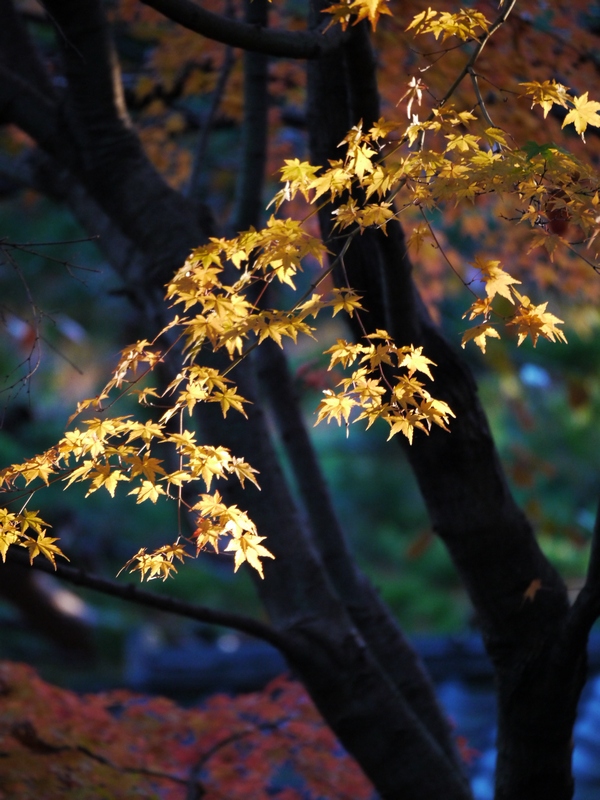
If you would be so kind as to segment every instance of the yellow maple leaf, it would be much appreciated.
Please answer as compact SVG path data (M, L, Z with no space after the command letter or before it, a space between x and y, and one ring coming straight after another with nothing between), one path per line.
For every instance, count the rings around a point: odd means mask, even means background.
M128 481L129 477L120 470L112 470L110 465L97 464L94 471L89 473L88 477L93 480L88 491L86 497L93 493L103 486L109 492L110 496L114 498L116 488L118 481Z
M208 494L202 494L200 501L193 506L193 510L198 511L204 516L215 517L219 517L227 511L227 506L222 502L222 498L219 492L215 491L212 495Z
M163 461L152 457L147 451L141 459L136 455L127 459L132 466L131 473L131 477L135 477L138 475L143 474L147 480L154 484L156 481L156 474L165 475L165 471L160 465ZM120 478L122 480L128 478Z
M391 131L397 129L400 125L396 122L387 122L384 117L380 117L378 121L368 130L372 140L375 141L382 138L386 138Z
M563 320L546 311L547 301L537 306L533 305L528 297L515 293L520 303L514 317L506 324L518 326L518 346L530 335L535 348L540 335L552 342L559 340L567 342L565 334L556 325L565 324Z
M372 345L365 349L365 355L361 358L360 363L369 362L370 369L372 370L382 364L393 365L392 357L396 352L396 347L387 343Z
M163 582L173 572L177 572L171 558L160 550L150 554L146 554L146 548L141 548L124 566L120 572L137 562L137 565L133 567L132 571L139 571L141 579L152 580L162 576Z
M362 19L368 19L371 24L373 31L376 31L377 23L381 15L388 15L392 16L392 13L387 5L388 0L354 0L349 7L357 16L354 25L358 24Z
M414 373L415 371L419 371L427 375L433 381L433 377L429 369L429 365L436 366L436 364L422 354L423 347L414 348L412 346L399 363L398 367L405 367L408 371L410 378Z
M446 153L456 149L460 152L465 152L471 150L479 151L479 145L480 137L470 134L449 134L444 137L449 140L449 142L446 148Z
M345 32L351 19L352 15L349 8L350 4L349 0L345 2L335 3L328 7L322 10L322 13L326 13L330 14L332 18L325 30L326 31L333 25L338 23Z
M259 543L266 538L250 533L246 533L238 537L233 537L224 550L235 553L235 566L234 571L237 571L240 565L246 561L258 572L261 578L264 578L263 568L260 559L264 557L274 558L274 555L262 545Z
M428 225L425 223L419 223L412 231L407 240L407 248L411 248L414 247L416 255L418 254L423 244L426 240L431 238L431 232Z
M229 409L232 408L240 412L243 416L247 418L247 415L243 407L243 403L248 403L250 402L237 393L235 387L229 387L222 391L216 391L210 399L210 401L219 402L222 410L223 416L225 418Z
M483 323L465 331L462 338L461 345L464 348L467 342L471 340L481 349L482 353L486 353L486 337L501 339L500 335L496 329L489 323Z
M333 309L333 316L343 310L352 317L355 310L364 308L361 304L358 296L352 289L342 288L341 289L332 289L333 299L330 304Z
M0 533L0 556L2 557L2 561L5 562L8 549L11 545L17 543L21 538L14 528L7 527L3 527Z
M514 300L511 291L509 287L514 284L520 284L521 282L511 276L500 267L500 261L484 259L478 256L474 261L474 266L480 270L482 279L485 283L486 295L492 300L497 293L514 304Z
M588 100L588 92L585 93L579 97L574 97L572 100L574 107L566 116L561 127L563 128L568 124L573 123L577 132L585 142L584 133L588 125L596 127L600 127L600 115L597 113L600 108L600 103L595 101Z
M230 471L235 474L243 488L244 486L245 479L250 480L260 491L260 486L255 476L259 472L241 458L237 457L233 457L231 461Z
M448 404L443 401L431 397L427 397L419 403L419 411L430 428L432 424L436 424L444 430L448 431L449 417L455 417L455 416Z
M29 550L30 563L32 563L34 558L38 555L42 555L48 559L56 569L55 555L61 556L67 560L69 560L62 552L59 547L54 544L59 539L55 537L47 537L44 532L40 532L35 540L27 537L23 545Z
M155 484L148 480L144 480L141 485L130 491L128 494L137 496L136 505L149 499L154 505L157 501L159 496L165 494L165 491L161 485Z
M388 437L388 441L398 433L402 433L412 445L414 432L415 428L419 428L427 433L427 429L420 420L419 415L414 413L406 414L392 414L383 417L390 426L390 431Z
M429 9L416 15L406 30L415 29L415 35L432 32L437 40L442 33L442 42L454 34L463 41L478 37L475 29L480 28L485 31L489 30L490 23L482 13L472 9L461 9L456 14Z
M544 114L544 119L555 103L567 109L569 97L567 93L569 88L553 80L552 81L536 82L523 82L518 85L525 87L524 95L532 96L532 108L537 104L542 106Z
M129 433L127 443L139 438L143 440L145 444L149 444L154 438L159 439L164 439L164 434L161 426L149 420L144 423L129 421L128 425ZM155 390L150 390L156 396L160 396L153 391ZM140 398L137 399L142 402Z
M328 424L334 418L340 426L343 422L348 426L350 413L354 407L358 405L356 401L344 394L336 395L330 390L324 390L325 397L320 403L317 409L318 415L315 425L319 424L323 419L327 419Z
M331 354L330 362L328 370L330 370L339 363L345 367L349 366L354 363L359 355L366 351L362 345L347 342L346 340L338 339L335 345L323 352L326 354Z
M487 320L491 312L492 306L492 298L488 297L483 298L477 298L469 308L462 316L463 320L468 314L469 320L473 320L476 317L481 315Z
M40 512L25 510L20 514L18 515L18 519L22 533L25 533L30 528L39 534L43 534L45 528L52 527L37 515Z

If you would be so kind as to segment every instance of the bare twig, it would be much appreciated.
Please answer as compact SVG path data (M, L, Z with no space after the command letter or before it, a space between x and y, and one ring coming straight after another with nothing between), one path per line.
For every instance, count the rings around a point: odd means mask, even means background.
M230 74L235 61L234 49L228 45L225 50L224 60L214 89L206 118L203 123L196 147L187 193L191 199L200 199L200 177L212 128L225 91Z

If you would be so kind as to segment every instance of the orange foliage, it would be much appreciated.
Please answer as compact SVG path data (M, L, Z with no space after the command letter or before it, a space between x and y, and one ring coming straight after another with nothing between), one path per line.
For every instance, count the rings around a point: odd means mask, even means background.
M373 789L353 760L345 754L301 687L283 676L273 681L264 691L237 697L215 696L198 709L184 709L168 699L144 697L120 690L85 696L46 683L28 666L4 662L0 664L0 693L4 710L0 724L0 748L2 752L2 776L0 800L38 800L76 800L93 787L94 797L128 800L133 796L157 800L185 800L190 788L207 800L267 800L277 788L277 797L287 800L314 800L329 796L341 800L368 800L373 797Z

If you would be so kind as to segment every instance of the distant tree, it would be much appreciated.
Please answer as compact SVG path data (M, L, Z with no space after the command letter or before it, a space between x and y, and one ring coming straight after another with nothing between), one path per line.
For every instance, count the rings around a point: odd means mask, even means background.
M600 611L600 558L596 530L585 585L572 605L563 580L540 550L531 524L513 498L468 366L433 320L426 272L434 257L452 267L475 296L465 315L480 322L463 336L485 352L487 339L505 336L513 325L519 340L565 340L560 319L527 295L544 289L597 301L598 177L592 165L598 154L599 103L588 96L596 80L597 22L588 3L516 5L447 11L369 0L270 9L264 0L209 11L189 0L122 0L43 0L44 15L28 4L0 0L0 114L29 138L14 165L13 180L66 202L117 271L139 313L139 341L126 350L106 390L77 410L95 412L49 451L3 472L8 489L63 478L114 493L120 482L142 502L168 493L193 512L195 530L154 552L140 551L130 563L145 576L168 575L194 542L200 550L225 536L238 566L246 560L265 577L256 584L271 624L253 630L280 647L333 731L385 799L456 800L472 796L452 733L417 655L353 556L332 504L301 413L280 339L297 337L323 308L349 312L354 339L330 347L331 362L354 370L323 397L318 418L345 423L383 419L403 443L436 532L447 548L471 598L496 677L498 704L497 800L572 797L571 748L577 703L585 681L587 636ZM203 170L211 128L228 119L241 126L241 152L230 220L216 223ZM2 552L15 542L54 561L59 548L33 510L3 512ZM265 221L265 174L270 143L285 159L275 208L309 218L304 228L278 211ZM140 403L172 404L153 421L112 416L112 391L139 391ZM301 260L330 261L309 291L289 307L274 288L278 282L293 286ZM307 130L309 160L278 145L285 119ZM142 57L121 58L141 74L128 74L125 93L114 38L142 41ZM163 466L152 449L157 441L171 442L177 455L173 466ZM202 106L184 102L208 84L212 95ZM186 148L191 128L201 127L195 160ZM135 369L158 373L153 388L138 383ZM164 284L180 316L174 321L163 300ZM408 113L409 126L392 118L398 102ZM305 89L299 70L288 59L307 62ZM43 27L43 36L31 36L27 24ZM530 101L542 108L544 119L527 109ZM212 480L232 475L215 493ZM456 228L452 247L442 227ZM321 237L310 223L317 208ZM230 48L244 50L241 68ZM408 246L417 252L414 273ZM406 239L399 217L412 231Z

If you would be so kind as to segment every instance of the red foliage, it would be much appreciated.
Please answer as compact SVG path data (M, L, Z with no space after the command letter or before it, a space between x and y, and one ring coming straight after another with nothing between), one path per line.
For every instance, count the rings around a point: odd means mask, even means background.
M88 797L124 800L133 797L178 800L194 797L206 800L264 800L275 797L279 800L317 800L326 798L366 800L373 797L373 789L358 767L342 749L299 684L283 677L275 680L264 691L237 697L215 696L201 708L183 709L170 700L136 695L124 690L82 696L46 683L28 666L3 661L0 665L0 800L39 800L73 800Z

